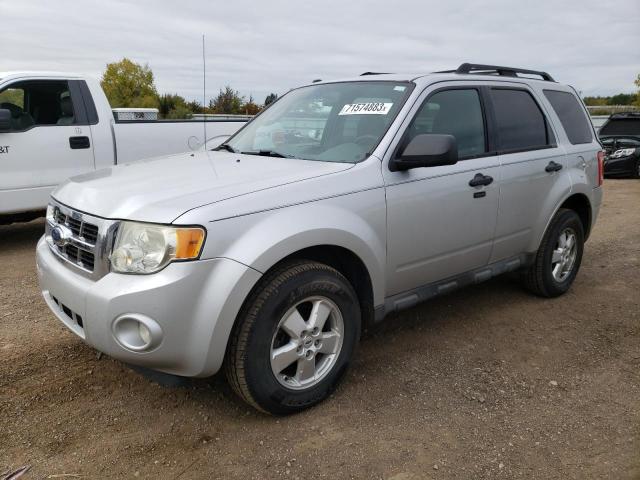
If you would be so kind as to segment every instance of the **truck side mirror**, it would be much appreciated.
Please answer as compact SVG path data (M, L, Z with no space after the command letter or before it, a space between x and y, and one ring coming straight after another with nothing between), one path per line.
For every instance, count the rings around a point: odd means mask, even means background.
M7 132L11 131L12 127L11 122L11 114L10 110L6 109L0 109L0 133L5 132Z
M414 137L401 151L397 157L390 162L390 171L401 171L415 168L451 165L457 163L458 159L457 145L455 137L451 135L435 134L419 134Z

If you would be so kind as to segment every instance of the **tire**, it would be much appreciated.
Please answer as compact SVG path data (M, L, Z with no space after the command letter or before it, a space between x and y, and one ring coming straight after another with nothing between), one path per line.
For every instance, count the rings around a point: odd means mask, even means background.
M640 177L640 159L638 159L635 164L634 169L634 170L632 173L632 178L639 179Z
M530 292L543 297L557 297L567 292L576 278L581 263L584 247L584 230L581 220L575 211L567 209L560 209L555 215L546 231L533 263L523 274L524 285ZM573 235L575 248L567 250L569 234ZM566 243L564 248L561 243L563 234Z
M333 392L349 366L359 341L361 329L361 314L357 295L347 279L336 270L326 265L311 261L296 261L284 264L266 275L246 300L231 335L225 358L225 372L231 386L240 397L258 410L275 415L283 415L297 412L319 403ZM313 318L318 318L321 328L313 328ZM311 367L314 373L310 377Z

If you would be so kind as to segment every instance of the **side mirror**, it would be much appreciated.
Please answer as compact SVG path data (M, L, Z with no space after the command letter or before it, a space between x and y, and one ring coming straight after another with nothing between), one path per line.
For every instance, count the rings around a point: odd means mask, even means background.
M6 109L0 109L0 133L5 132L7 132L11 131L12 127L11 122L11 114L10 110Z
M451 135L435 134L419 134L412 139L400 153L398 157L392 160L390 164L390 170L395 171L401 171L415 168L440 166L457 164L458 158L457 146L455 137Z

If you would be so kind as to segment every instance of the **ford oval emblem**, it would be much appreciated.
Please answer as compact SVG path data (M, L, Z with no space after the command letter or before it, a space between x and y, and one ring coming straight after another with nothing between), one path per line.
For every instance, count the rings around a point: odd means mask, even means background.
M66 227L61 225L58 225L51 230L51 239L54 244L59 247L64 247L69 241L72 236L72 232Z

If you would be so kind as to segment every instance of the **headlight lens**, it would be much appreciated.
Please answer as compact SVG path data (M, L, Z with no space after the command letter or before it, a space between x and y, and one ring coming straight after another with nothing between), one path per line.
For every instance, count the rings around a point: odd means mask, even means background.
M174 260L192 260L198 258L204 242L205 233L203 228L193 227L176 227L130 222L122 222L119 227L114 249L110 256L111 270L115 272L147 274L157 272Z
M611 156L611 158L616 158L621 157L628 156L632 155L635 151L635 149L633 148L627 148L623 149L620 149L615 151Z

